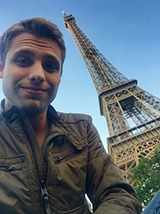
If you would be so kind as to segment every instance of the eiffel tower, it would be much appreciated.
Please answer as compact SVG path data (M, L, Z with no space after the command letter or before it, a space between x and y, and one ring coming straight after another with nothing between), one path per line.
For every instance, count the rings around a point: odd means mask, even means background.
M120 168L123 175L129 182L131 182L132 172L132 168L137 165L141 157L151 157L155 149L160 142L160 99L145 91L137 85L137 80L133 79L128 79L113 66L100 52L92 43L76 23L75 17L71 15L66 15L63 11L63 17L66 28L69 30L75 41L85 62L92 79L96 88L99 98L100 109L101 115L105 116L108 126L110 136L107 139L108 150L114 161Z

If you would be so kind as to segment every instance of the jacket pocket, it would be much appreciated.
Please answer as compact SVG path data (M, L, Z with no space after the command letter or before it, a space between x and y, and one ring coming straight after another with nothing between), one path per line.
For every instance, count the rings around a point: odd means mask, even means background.
M4 171L9 172L17 170L21 170L22 169L25 158L24 155L19 155L14 157L8 158L0 158L0 171Z
M27 175L27 165L25 160L25 156L22 154L12 157L0 157L0 209L0 213L10 213L14 214L18 213L22 214L26 213L32 213L27 210L31 209L28 207L29 195L29 179Z
M78 155L79 155L87 150L87 145L84 149L83 147L83 150L78 150L74 148L74 149L68 151L68 153L66 150L66 153L61 153L57 158L55 163L58 163L56 164L64 162Z
M62 135L55 138L50 150L51 154L55 164L57 164L62 163L82 154L84 152L88 149L88 144L81 145L80 147L76 147L74 143L70 141L67 137Z

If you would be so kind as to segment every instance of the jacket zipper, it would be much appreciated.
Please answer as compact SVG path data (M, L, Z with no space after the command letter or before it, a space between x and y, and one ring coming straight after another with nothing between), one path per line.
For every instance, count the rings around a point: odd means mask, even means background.
M51 214L51 211L49 203L49 199L48 195L49 197L47 190L46 185L44 180L41 180L41 196L44 208L45 212L45 214Z
M51 211L49 203L49 195L47 191L46 184L46 164L44 162L44 158L47 155L42 153L42 157L44 165L43 173L41 174L40 174L38 165L39 165L41 165L40 163L38 164L38 162L36 156L36 151L38 151L39 150L38 145L39 144L34 142L33 144L30 142L33 142L27 126L28 125L28 121L21 120L22 128L23 126L25 131L26 129L26 132L24 132L24 135L28 137L27 138L29 143L29 145L32 151L34 161L37 174L38 178L39 178L39 182L41 191L41 197L44 213L45 214L51 214ZM33 133L32 133L33 135L35 134Z

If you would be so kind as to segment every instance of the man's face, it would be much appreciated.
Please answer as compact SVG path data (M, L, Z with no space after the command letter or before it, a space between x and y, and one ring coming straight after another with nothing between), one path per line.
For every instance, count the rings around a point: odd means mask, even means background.
M55 98L60 81L62 63L62 59L61 50L57 43L47 39L37 37L28 33L24 33L19 35L14 39L8 52L6 56L4 67L0 66L0 75L3 80L3 91L6 98L5 101L5 110L9 109L11 106L15 106L20 109L31 114L40 113L46 111L47 107Z

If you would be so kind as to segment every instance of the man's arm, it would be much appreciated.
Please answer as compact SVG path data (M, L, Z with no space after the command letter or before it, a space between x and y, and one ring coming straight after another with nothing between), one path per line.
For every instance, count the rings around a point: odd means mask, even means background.
M88 125L88 140L89 148L88 159L87 192L90 199L93 204L93 209L95 214L141 214L141 206L135 197L135 193L133 189L126 181L122 176L118 167L113 163L112 159L106 152L102 144L96 129L90 122Z

